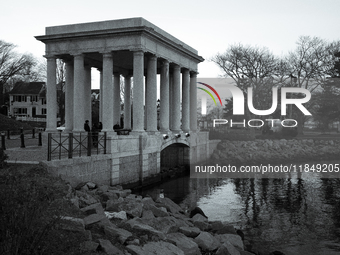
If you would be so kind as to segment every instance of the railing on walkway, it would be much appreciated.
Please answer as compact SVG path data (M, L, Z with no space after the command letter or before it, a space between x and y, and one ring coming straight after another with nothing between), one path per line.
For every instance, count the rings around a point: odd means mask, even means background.
M48 156L47 160L50 161L53 159L72 158L74 157L89 156L97 154L106 154L106 145L107 137L106 132L100 133L96 132L92 132L72 133L65 134L61 133L48 133Z

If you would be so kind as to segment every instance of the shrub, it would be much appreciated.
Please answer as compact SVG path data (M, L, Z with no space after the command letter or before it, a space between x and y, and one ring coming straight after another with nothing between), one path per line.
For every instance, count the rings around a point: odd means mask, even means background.
M40 166L31 168L19 169L13 167L4 169L1 173L0 180L0 227L0 254L78 254L79 243L83 237L76 233L67 232L58 229L61 216L72 214L72 207L68 201L64 199L66 193L65 184L61 183L59 179L49 176L44 168Z
M5 153L3 149L1 147L0 150L0 168L3 168L5 164L5 161L8 157Z

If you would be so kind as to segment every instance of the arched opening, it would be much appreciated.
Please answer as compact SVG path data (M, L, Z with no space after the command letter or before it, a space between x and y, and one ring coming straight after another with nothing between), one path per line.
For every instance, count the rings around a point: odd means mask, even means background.
M168 146L161 151L161 171L162 173L166 172L170 172L175 174L177 175L178 173L183 174L191 169L190 168L190 147L184 144L180 143L175 143L173 144Z

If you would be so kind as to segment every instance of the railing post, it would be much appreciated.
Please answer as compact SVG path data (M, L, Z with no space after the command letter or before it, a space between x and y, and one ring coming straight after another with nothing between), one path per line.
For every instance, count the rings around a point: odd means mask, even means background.
M10 140L10 130L7 130L7 139Z
M107 138L107 134L108 133L104 132L104 154L106 154L106 146Z
M51 161L51 135L53 134L49 133L48 134L48 144L47 148L48 146L48 150L47 157L48 155L47 160L50 161Z
M5 141L5 133L3 132L1 132L1 141L2 147L1 145L2 149L2 150L6 150Z
M32 131L32 139L36 138L35 137L35 128L33 128Z
M59 161L61 158L61 153L62 147L61 136L61 132L59 132Z
M87 156L91 156L91 139L92 141L91 136L91 132L86 133L88 134L87 141Z
M73 133L69 133L69 141L67 142L69 142L68 146L69 144L68 149L68 158L70 158L70 160L73 156Z

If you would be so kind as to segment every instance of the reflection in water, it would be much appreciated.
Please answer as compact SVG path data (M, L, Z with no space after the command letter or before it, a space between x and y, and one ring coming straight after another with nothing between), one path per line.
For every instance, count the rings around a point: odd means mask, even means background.
M305 254L324 254L331 255L340 253L340 179L325 179L320 176L308 175L299 176L295 174L281 179L192 179L185 177L162 184L156 188L164 189L164 194L178 203L183 207L190 208L197 206L201 207L210 220L219 220L228 222L238 228L242 229L254 245L258 245L270 251L279 250L288 255ZM144 196L152 191L148 190L143 192Z

